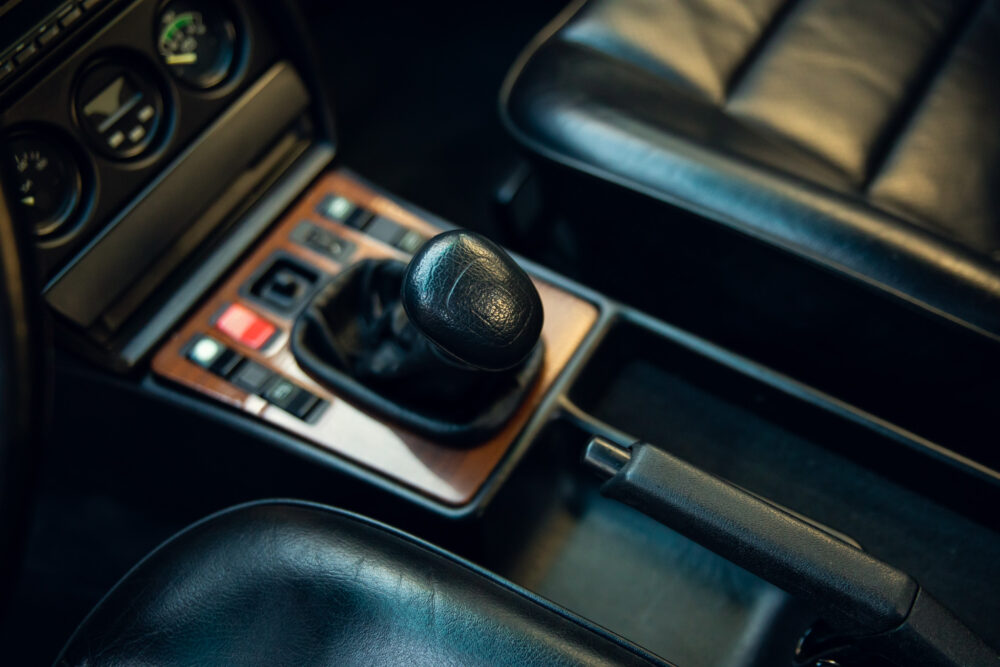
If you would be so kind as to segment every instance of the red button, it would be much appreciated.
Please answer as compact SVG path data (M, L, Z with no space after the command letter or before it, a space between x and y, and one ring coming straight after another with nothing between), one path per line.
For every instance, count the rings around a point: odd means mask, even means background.
M235 340L252 349L259 349L269 341L276 331L276 326L264 319L251 310L239 304L234 303L227 308L217 320L215 326L221 331Z

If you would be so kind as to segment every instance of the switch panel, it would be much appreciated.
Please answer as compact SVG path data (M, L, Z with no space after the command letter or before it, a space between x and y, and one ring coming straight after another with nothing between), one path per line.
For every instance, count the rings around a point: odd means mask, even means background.
M186 359L230 383L241 390L261 397L269 403L304 421L313 421L321 415L328 403L256 362L245 358L211 336L198 335L185 346L184 355Z
M302 221L293 232L291 236L292 240L339 263L346 263L356 248L356 244L340 237L336 234L320 227L308 221Z

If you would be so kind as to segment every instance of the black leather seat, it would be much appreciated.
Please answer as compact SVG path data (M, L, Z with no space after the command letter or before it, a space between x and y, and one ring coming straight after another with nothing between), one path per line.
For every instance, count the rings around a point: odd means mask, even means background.
M508 127L526 146L552 160L694 212L973 327L1000 336L1000 2L968 0L591 0L572 4L525 52L508 77L500 105Z
M225 511L188 528L144 559L98 604L71 639L57 662L61 665L314 665L498 665L663 664L626 642L517 587L426 543L360 516L317 505L294 502L264 502Z

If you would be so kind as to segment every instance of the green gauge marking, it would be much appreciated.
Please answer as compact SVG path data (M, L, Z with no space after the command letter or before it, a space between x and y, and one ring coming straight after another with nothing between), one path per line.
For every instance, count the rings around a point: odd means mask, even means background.
M168 66L175 77L187 84L199 89L208 89L226 80L234 66L236 43L236 32L233 20L213 0L177 0L168 5L160 16L159 24L158 47L163 63Z

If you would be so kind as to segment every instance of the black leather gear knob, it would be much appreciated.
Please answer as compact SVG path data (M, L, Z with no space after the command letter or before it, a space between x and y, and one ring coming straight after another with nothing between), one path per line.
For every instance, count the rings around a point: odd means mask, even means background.
M402 284L402 304L412 324L433 343L461 362L483 370L500 371L514 367L528 357L538 342L543 322L543 310L539 294L525 271L500 247L480 235L465 231L451 231L438 235L425 244L408 265Z

